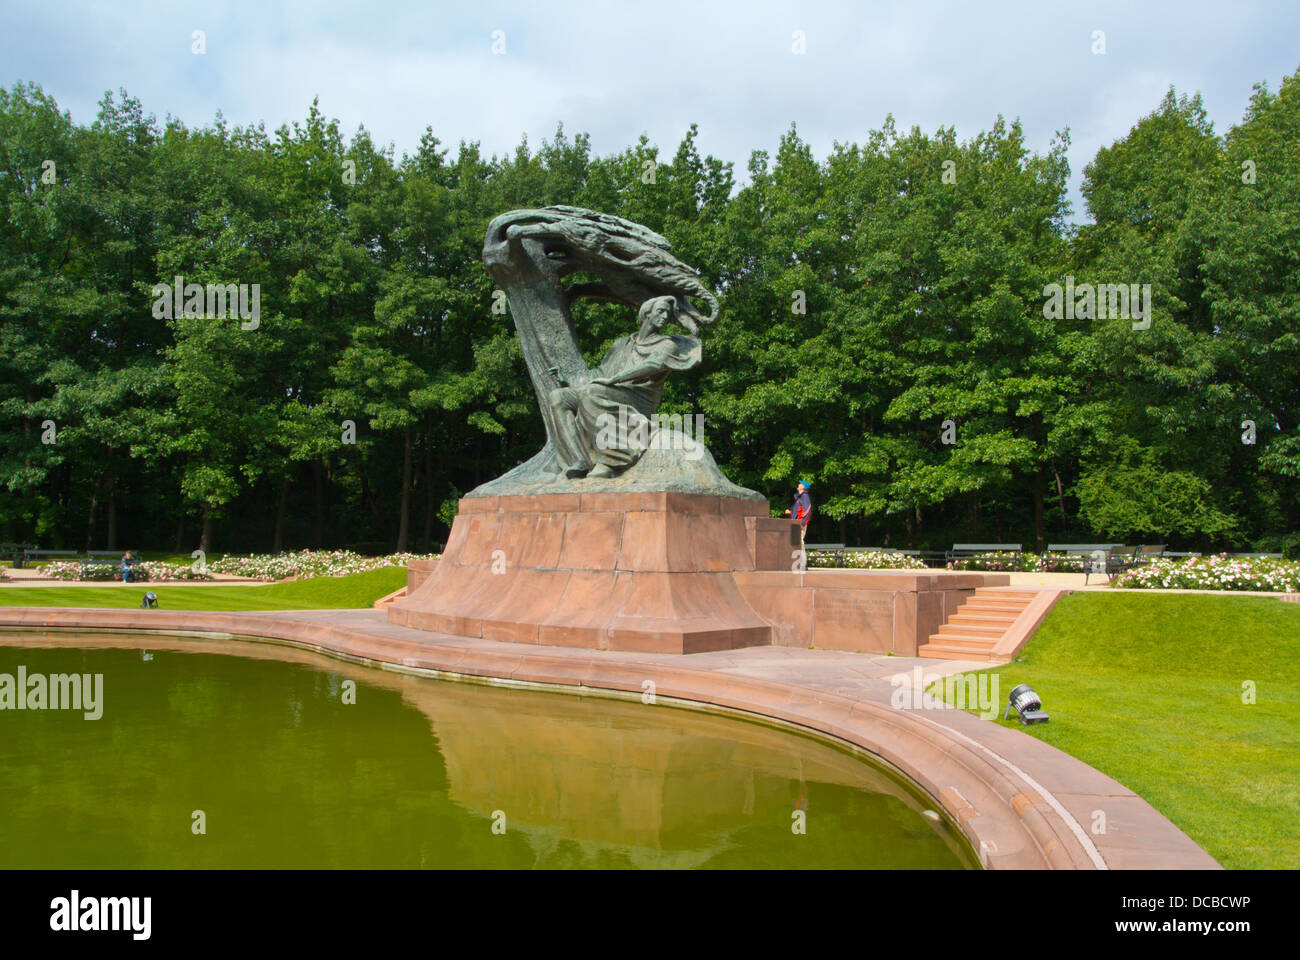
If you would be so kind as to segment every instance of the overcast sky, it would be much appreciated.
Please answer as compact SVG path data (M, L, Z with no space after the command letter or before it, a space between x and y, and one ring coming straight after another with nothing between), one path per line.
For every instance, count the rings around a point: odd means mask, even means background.
M91 121L104 91L124 88L161 119L170 114L196 126L210 124L218 109L234 124L265 122L269 129L304 117L314 96L349 135L363 122L377 142L412 151L426 125L447 145L477 139L487 153L509 151L524 133L537 145L562 121L567 132L587 131L595 153L617 152L645 133L670 157L691 121L700 124L700 149L734 163L741 179L751 149L773 149L792 121L821 158L835 141L861 141L892 112L900 129L954 125L963 140L990 126L998 114L1022 120L1030 147L1045 151L1056 130L1070 128L1074 220L1086 218L1077 191L1084 164L1155 108L1171 83L1180 93L1200 91L1218 132L1240 121L1255 81L1276 90L1282 77L1300 69L1300 2L1145 0L1138 2L785 2L642 2L390 3L347 0L313 3L111 0L96 2L5 0L0 10L0 84L36 81L82 124ZM194 30L205 31L206 54L192 53ZM493 53L494 31L503 31L505 54ZM1094 53L1094 31L1104 31L1105 54ZM802 31L807 52L794 54L795 31Z

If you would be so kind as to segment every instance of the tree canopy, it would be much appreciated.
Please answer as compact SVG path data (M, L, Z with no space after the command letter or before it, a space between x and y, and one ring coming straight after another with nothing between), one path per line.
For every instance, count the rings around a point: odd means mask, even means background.
M733 481L766 492L779 512L797 478L814 480L814 539L929 548L969 539L1016 541L1146 539L1192 548L1300 549L1300 92L1300 72L1273 91L1259 84L1241 123L1216 134L1199 97L1170 93L1084 169L1082 190L1091 222L1070 226L1066 131L1043 153L1029 149L1019 123L1000 118L964 141L952 129L899 131L893 121L819 160L793 124L771 152L754 150L741 186L731 164L700 153L693 125L670 156L644 138L617 154L594 156L587 135L565 133L498 157L462 141L453 153L428 129L412 155L377 146L363 127L348 139L313 103L304 121L277 129L159 122L126 92L105 95L95 121L81 127L34 83L0 89L0 539L72 548L142 546L236 550L345 545L363 549L429 549L444 539L459 495L533 455L545 439L510 318L478 258L487 222L508 209L566 203L618 215L660 232L721 298L721 318L706 331L703 367L668 383L662 411L702 416L709 450ZM575 306L581 346L593 364L635 321L607 303ZM159 303L175 285L198 284L208 298ZM239 314L237 294L256 287L256 317ZM225 314L211 311L213 288L230 293ZM1065 291L1063 310L1047 309L1052 286Z

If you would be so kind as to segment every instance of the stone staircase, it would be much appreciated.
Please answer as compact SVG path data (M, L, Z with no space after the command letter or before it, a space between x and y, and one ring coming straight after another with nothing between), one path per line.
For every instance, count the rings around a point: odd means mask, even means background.
M1019 589L1008 587L980 587L918 650L918 656L935 659L985 661L1007 661L1021 647L1053 604L1062 591Z
M375 609L384 609L393 602L406 596L408 591L406 585L376 600L371 606Z

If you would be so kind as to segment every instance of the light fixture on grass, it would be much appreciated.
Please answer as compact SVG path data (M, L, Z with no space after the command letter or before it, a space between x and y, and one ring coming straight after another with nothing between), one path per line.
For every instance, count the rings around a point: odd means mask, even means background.
M146 592L140 606L144 609L153 609L158 607L158 602L155 592Z
M1016 710L1021 723L1026 725L1047 722L1050 716L1041 709L1042 705L1041 699L1028 684L1019 684L1011 690L1007 707L1004 713L1004 721L1012 708Z

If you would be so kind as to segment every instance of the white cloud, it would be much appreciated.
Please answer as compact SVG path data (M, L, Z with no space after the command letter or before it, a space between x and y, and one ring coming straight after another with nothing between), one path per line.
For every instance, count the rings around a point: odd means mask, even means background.
M589 131L596 152L620 151L644 132L670 156L691 121L700 123L700 148L734 162L741 177L751 149L772 150L792 120L821 157L835 141L860 141L891 112L902 130L954 125L963 139L987 128L998 114L1022 120L1030 147L1044 151L1056 130L1071 126L1076 216L1082 215L1076 189L1084 164L1156 106L1171 82L1182 92L1200 90L1220 131L1240 119L1254 81L1276 83L1300 64L1284 38L1297 36L1300 11L1293 3L1258 7L1161 0L1133 8L1121 2L976 4L732 2L484 4L477 7L421 4L199 4L176 7L123 0L113 3L7 5L0 17L0 82L37 81L81 122L89 122L104 91L124 87L160 117L171 114L194 126L209 123L219 108L232 124L264 122L271 128L303 118L314 95L349 134L362 122L377 141L411 151L427 125L447 144L478 139L487 153L510 151L525 132L535 145L562 121L567 132ZM208 53L200 58L189 51L191 30L206 30ZM791 54L791 33L798 28L807 35L807 55ZM1104 57L1089 51L1095 28L1108 34ZM491 33L505 30L507 55L491 54Z

